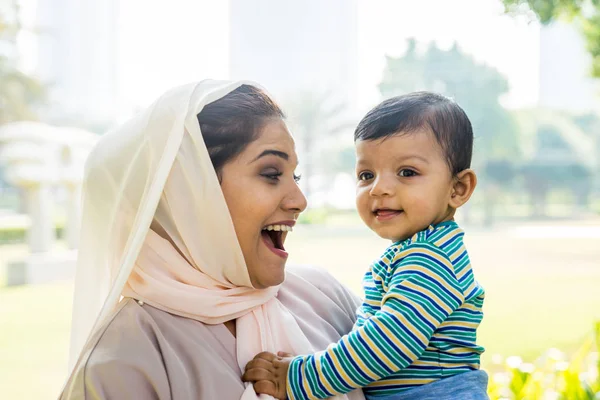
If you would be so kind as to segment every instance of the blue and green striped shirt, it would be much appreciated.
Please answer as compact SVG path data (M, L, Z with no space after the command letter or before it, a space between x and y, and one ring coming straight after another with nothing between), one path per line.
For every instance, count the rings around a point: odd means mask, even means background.
M387 249L382 257L371 266L364 279L365 300L357 312L358 317L354 330L323 351L312 355L295 357L289 366L287 390L289 399L304 399L325 398L349 392L361 386L367 395L382 396L396 393L468 371L479 369L480 357L484 349L476 344L476 330L483 317L482 308L485 291L475 280L463 239L464 233L453 220L429 228L404 241L395 243Z

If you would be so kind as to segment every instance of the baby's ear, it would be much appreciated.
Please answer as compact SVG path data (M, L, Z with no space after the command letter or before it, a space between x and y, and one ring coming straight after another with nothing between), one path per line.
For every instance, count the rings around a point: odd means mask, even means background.
M477 177L474 171L470 169L466 169L457 174L453 179L454 179L452 190L449 202L449 206L456 209L465 204L470 198L477 184Z

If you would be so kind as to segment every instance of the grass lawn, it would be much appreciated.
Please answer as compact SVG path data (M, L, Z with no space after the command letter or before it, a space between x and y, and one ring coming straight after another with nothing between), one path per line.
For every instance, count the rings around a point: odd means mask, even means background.
M39 285L0 289L0 399L56 399L66 374L72 288L71 283L56 283L49 285Z
M531 361L551 346L568 351L576 349L582 338L591 330L593 321L600 318L600 238L570 238L560 237L552 239L522 238L506 232L484 233L468 231L467 242L477 278L487 290L484 321L480 329L480 341L487 349L484 359L484 367L491 367L489 361L492 354L517 355ZM0 289L0 398L15 399L51 399L57 397L65 376L72 287L70 283L53 284ZM383 251L387 244L363 228L352 226L336 227L300 226L289 237L286 245L291 255L289 263L308 263L325 267L341 281L359 294L362 276L369 263ZM542 227L543 232L561 228ZM7 254L5 247L0 247L0 254Z

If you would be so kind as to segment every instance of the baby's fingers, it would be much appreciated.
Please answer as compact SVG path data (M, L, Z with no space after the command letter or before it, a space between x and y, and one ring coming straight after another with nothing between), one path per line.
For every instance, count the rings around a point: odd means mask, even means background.
M260 368L270 371L273 371L273 363L265 360L263 359L254 359L247 363L247 364L245 368L246 371L251 369Z
M277 357L276 355L270 352L261 352L254 357L254 359L263 359L267 361L272 361L276 359Z
M274 376L269 370L262 368L251 368L246 370L242 377L242 381L247 382L256 382L264 380L274 381Z
M276 398L278 398L277 396L276 385L272 382L268 380L260 380L262 381L258 381L253 384L255 390L257 394L264 394L272 396Z

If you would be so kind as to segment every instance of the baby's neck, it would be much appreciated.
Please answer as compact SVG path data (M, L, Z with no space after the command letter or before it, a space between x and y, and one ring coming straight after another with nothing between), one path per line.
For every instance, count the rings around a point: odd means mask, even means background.
M454 221L454 216L453 214L447 218L445 218L441 220L437 220L429 224L427 227L420 231L416 232L414 232L406 237L406 238L398 240L392 239L392 242L396 243L397 242L402 242L407 240L411 238L418 233L423 231L429 229L429 227L435 227L440 224L451 221Z

